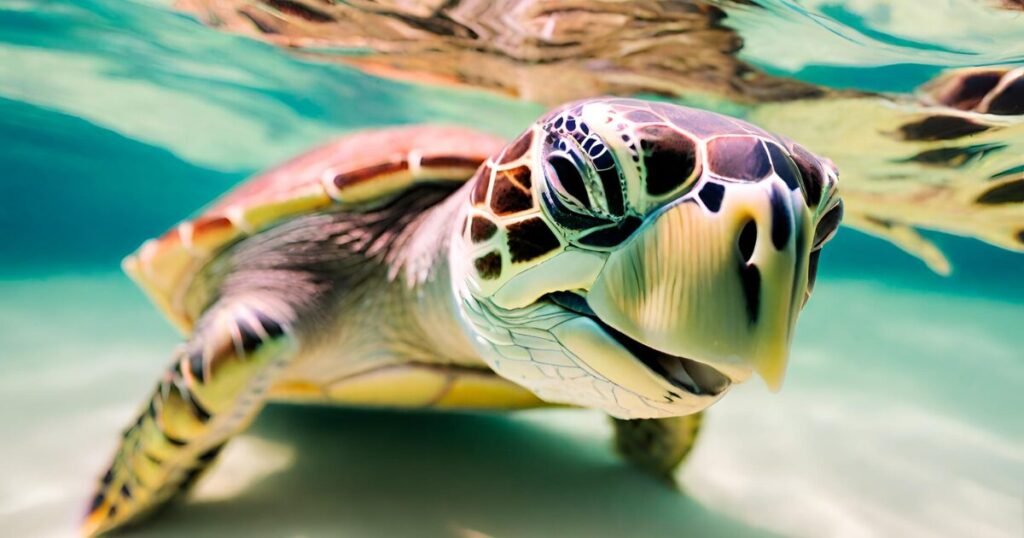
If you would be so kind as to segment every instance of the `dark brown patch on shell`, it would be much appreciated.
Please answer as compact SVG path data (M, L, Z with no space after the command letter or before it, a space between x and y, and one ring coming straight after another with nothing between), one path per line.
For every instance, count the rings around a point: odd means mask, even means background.
M498 215L508 215L528 210L533 207L533 198L530 190L531 180L531 173L529 167L521 166L510 170L501 170L496 173L491 198L491 210Z
M474 216L472 219L470 232L471 240L475 243L479 243L487 240L494 236L497 231L497 226L492 222L480 216Z
M221 216L212 217L202 216L192 222L193 236L201 235L227 229L227 230L234 229L234 224L227 217Z
M498 164L502 164L517 160L525 154L530 147L532 142L533 136L532 130L527 130L507 147L498 161Z
M995 205L1013 203L1024 203L1024 178L1012 180L994 187L990 189L978 197L977 203L987 205Z
M438 156L425 156L421 158L420 165L424 167L431 167L470 168L475 168L481 164L480 160L475 158L444 155Z
M768 175L771 171L771 165L766 151L760 139L753 137L742 136L738 137L722 137L713 139L709 142L707 152L710 169L718 175L728 178L750 181L757 181Z
M990 127L978 124L968 119L955 116L931 116L918 121L906 124L899 129L903 139L913 141L932 141L953 139L985 131Z
M333 181L334 185L339 189L343 189L347 186L365 181L375 177L387 174L395 173L408 170L408 163L405 159L398 161L393 161L370 166L346 172L336 175Z
M646 168L646 190L648 194L655 196L665 195L680 187L684 182L692 177L699 166L696 143L675 129L662 125L647 125L637 130L644 156L643 160Z
M474 266L480 277L485 280L492 280L498 278L501 273L501 257L500 253L496 251L492 251L478 258L474 262Z
M560 246L560 242L545 222L537 217L510 224L507 233L509 250L512 262L522 262L531 260L553 251Z
M481 166L474 177L474 186L471 195L471 203L475 205L484 205L488 189L490 184L491 168L486 164Z

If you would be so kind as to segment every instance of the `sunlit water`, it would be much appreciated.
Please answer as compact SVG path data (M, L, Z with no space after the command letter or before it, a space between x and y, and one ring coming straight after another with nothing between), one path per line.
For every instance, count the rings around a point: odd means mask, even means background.
M608 447L605 420L594 412L560 410L501 415L386 413L276 406L267 410L248 433L230 445L220 466L183 502L136 532L150 536L785 536L1021 536L1024 532L1024 291L1020 276L1024 258L964 239L932 236L951 254L955 276L940 278L894 247L845 229L825 258L817 290L801 320L786 387L777 395L756 384L740 387L709 411L705 433L681 476L680 494L620 464ZM300 62L267 45L217 33L158 4L92 0L65 4L10 0L0 4L0 335L0 536L66 536L72 534L96 476L129 419L163 367L177 336L118 269L118 258L255 171L355 127L428 121L456 122L511 136L543 109L467 90L435 89L388 82L342 68ZM906 23L928 10L893 6L890 13L870 2L810 2L815 18L777 1L777 24L820 44L813 50L739 17L735 24L752 26L746 57L766 68L815 81L875 90L906 91L946 67L1022 59L1012 20L954 1L945 28Z

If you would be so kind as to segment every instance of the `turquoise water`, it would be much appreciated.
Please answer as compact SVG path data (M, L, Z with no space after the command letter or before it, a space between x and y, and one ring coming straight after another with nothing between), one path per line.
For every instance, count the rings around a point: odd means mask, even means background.
M603 417L584 411L534 411L512 415L399 414L273 407L227 451L224 461L189 499L137 532L153 536L852 536L1021 536L1024 532L1024 288L1020 278L1024 255L999 250L972 240L929 234L949 255L956 272L946 279L890 245L846 228L826 253L814 299L803 314L785 388L773 395L756 383L740 387L709 411L706 431L680 478L681 495L620 464L608 447ZM511 137L544 108L473 91L414 86L375 78L346 68L300 61L268 45L216 32L155 2L85 1L66 3L9 0L0 4L0 142L0 338L0 529L8 536L70 536L95 477L122 429L160 371L177 336L118 270L119 258L248 175L350 129L366 126L429 121L458 122ZM975 2L950 2L939 16L931 3L807 2L800 9L778 0L769 19L743 12L733 18L747 39L746 58L767 70L823 84L867 90L908 91L946 67L1024 61L1024 18L978 9Z

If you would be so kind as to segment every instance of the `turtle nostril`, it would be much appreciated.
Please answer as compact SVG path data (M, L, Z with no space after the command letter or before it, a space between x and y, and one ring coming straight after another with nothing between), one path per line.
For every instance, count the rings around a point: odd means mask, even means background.
M748 220L741 231L738 241L738 247L744 262L749 262L754 252L757 238L757 228L756 223L752 220Z

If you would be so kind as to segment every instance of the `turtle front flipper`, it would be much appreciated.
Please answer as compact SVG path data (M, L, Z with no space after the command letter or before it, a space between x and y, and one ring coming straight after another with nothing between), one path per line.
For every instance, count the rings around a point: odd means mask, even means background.
M700 429L703 413L697 413L689 415L668 418L650 419L635 419L631 420L612 418L615 432L614 446L623 458L642 469L670 482L674 482L673 473L691 451Z
M162 505L180 491L184 491L211 462L228 439L248 425L262 406L265 392L275 373L293 353L293 340L290 335L291 316L285 309L253 297L249 299L223 299L204 314L193 337L176 351L172 365L159 382L151 398L132 425L127 429L111 465L101 480L82 527L82 535L95 536L132 521Z

